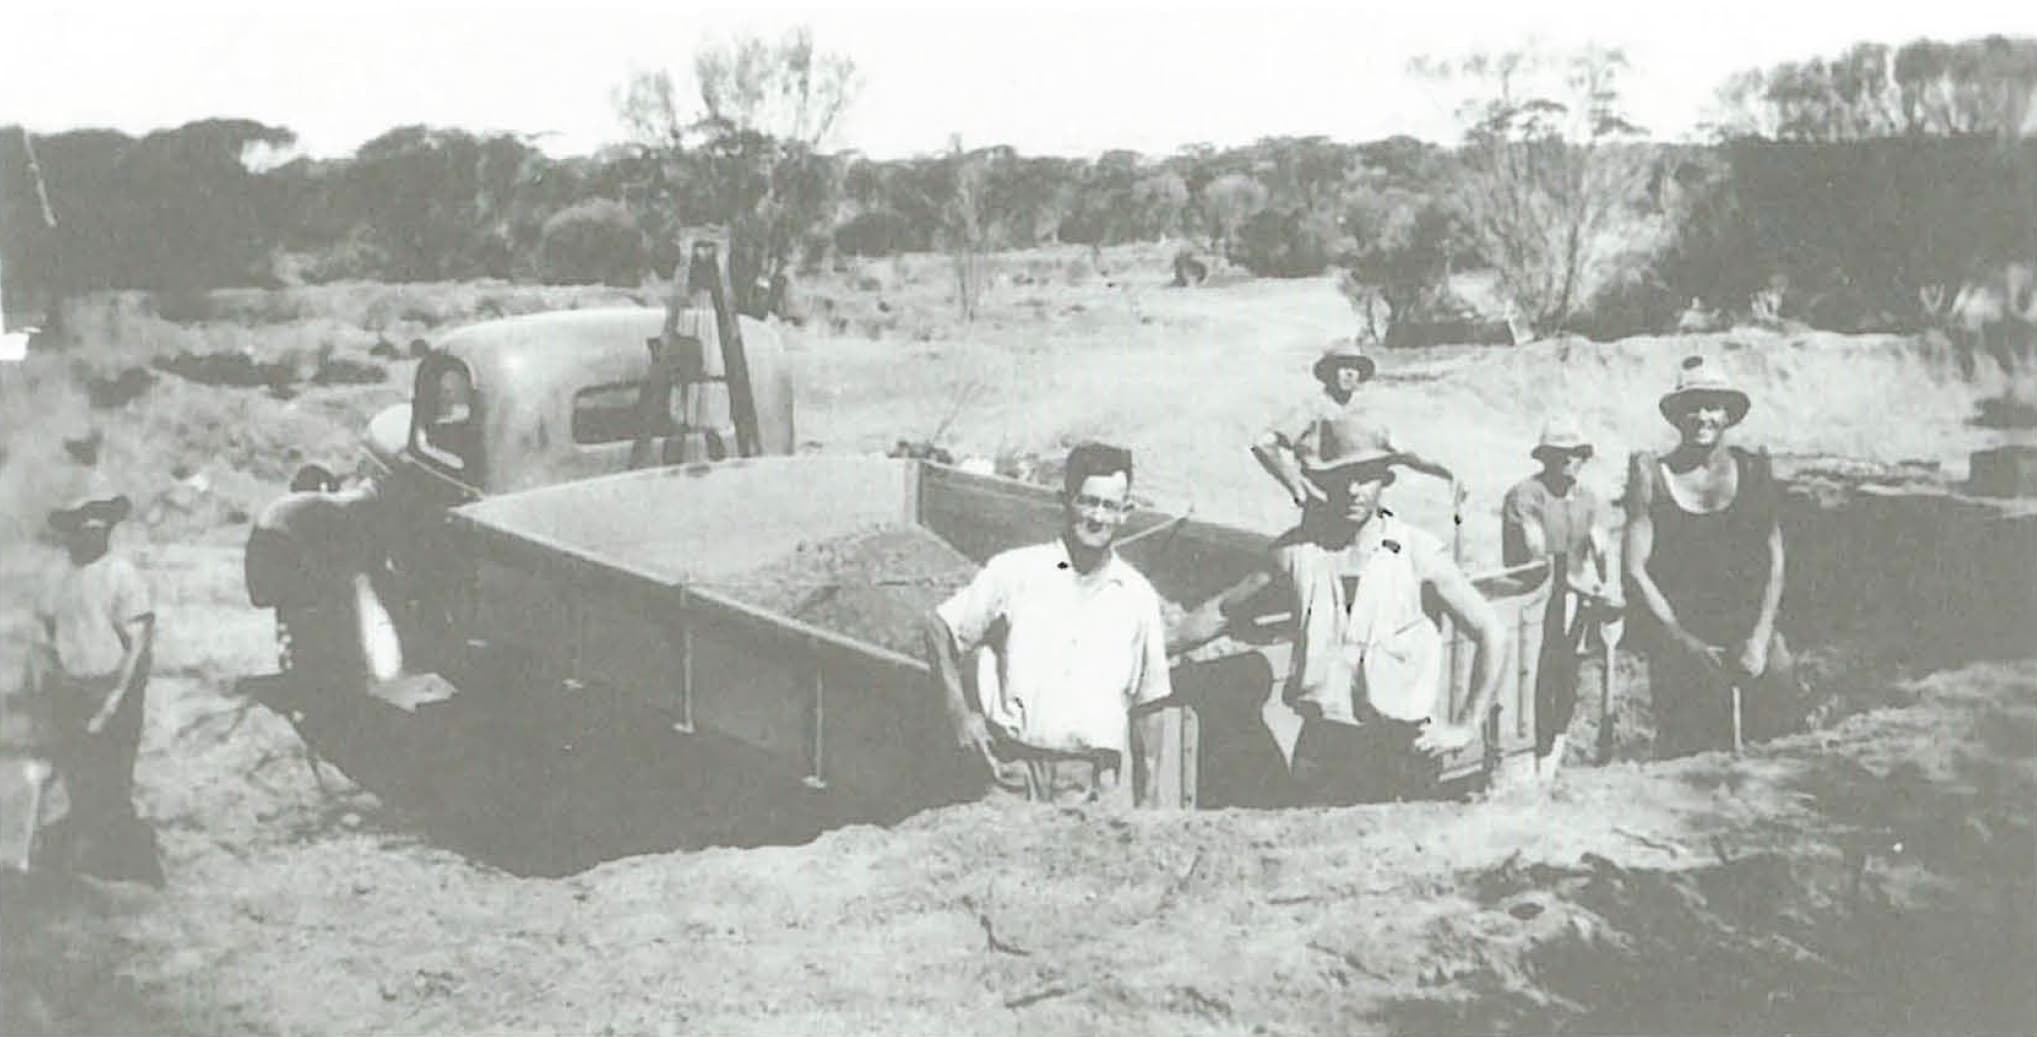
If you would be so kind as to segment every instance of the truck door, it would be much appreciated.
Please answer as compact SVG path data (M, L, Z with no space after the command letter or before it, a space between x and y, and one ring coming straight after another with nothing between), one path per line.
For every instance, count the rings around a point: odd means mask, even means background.
M455 357L435 353L419 364L413 395L412 420L404 461L392 474L388 578L385 593L402 635L409 670L440 669L465 619L471 577L451 539L446 511L480 498L485 460L482 405L468 367Z

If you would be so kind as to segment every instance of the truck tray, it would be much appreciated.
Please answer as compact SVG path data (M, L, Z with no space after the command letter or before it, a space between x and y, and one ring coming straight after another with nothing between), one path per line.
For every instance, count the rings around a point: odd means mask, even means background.
M577 693L619 689L655 707L678 730L732 737L784 763L787 774L858 804L852 815L896 818L946 799L967 781L967 761L949 751L943 710L906 631L919 613L996 552L1054 537L1060 521L1059 496L1047 488L908 460L809 456L747 460L632 472L484 499L451 513L474 574L459 623L524 680ZM1285 628L1277 615L1241 653L1258 661L1214 659L1179 667L1162 783L1163 799L1185 806L1255 798L1216 760L1203 769L1195 751L1200 736L1228 746L1271 737L1285 759L1298 723L1276 693L1286 670ZM1166 600L1191 608L1261 567L1270 540L1255 533L1142 510L1128 522L1126 537L1169 524L1123 551ZM1497 721L1486 741L1448 762L1451 776L1485 773L1500 759L1532 750L1534 686L1549 586L1518 573L1479 584L1513 630ZM1472 652L1453 634L1448 696L1453 707L1467 690ZM857 596L891 613L872 624ZM1255 720L1263 727L1235 732L1221 728ZM1249 781L1264 784L1264 753Z

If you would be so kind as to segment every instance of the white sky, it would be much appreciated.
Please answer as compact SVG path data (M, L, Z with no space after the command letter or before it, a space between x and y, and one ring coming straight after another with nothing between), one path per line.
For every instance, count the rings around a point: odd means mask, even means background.
M1624 84L1630 111L1656 137L1681 135L1702 118L1719 82L1737 69L1836 53L1856 40L1963 39L1992 32L2037 36L2037 1L1931 0L1792 3L1767 0L1576 0L1565 4L1451 0L1306 6L1131 3L921 7L644 5L639 7L365 2L139 5L17 3L0 16L0 123L21 122L37 133L95 125L137 133L210 116L247 117L292 128L311 155L342 155L381 131L406 122L555 135L539 142L553 152L584 151L622 137L611 96L630 70L669 67L690 83L690 56L702 41L811 24L819 45L855 59L864 85L833 144L885 157L940 150L955 131L971 146L1005 142L1028 154L1093 154L1117 146L1159 155L1196 140L1227 146L1277 134L1318 134L1356 142L1405 132L1434 139L1454 138L1453 98L1405 72L1409 59L1541 43L1555 48L1593 42L1625 48L1633 66Z

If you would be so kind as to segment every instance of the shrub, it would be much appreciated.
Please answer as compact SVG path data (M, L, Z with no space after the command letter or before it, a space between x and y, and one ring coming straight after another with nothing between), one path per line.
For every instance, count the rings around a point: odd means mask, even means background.
M1451 297L1447 284L1454 256L1464 250L1464 231L1457 213L1435 199L1394 192L1364 193L1352 198L1346 209L1343 226L1354 242L1339 262L1346 270L1339 286L1366 318L1371 331L1380 337L1393 323L1457 318L1464 315L1462 302Z
M646 260L645 241L633 215L622 205L607 199L593 199L559 211L545 222L540 238L541 269L547 283L582 284L598 283L624 287L639 285Z
M1638 335L1666 333L1674 329L1689 300L1666 285L1651 271L1637 265L1631 265L1603 283L1581 309L1566 319L1562 326L1564 330L1602 341Z
M365 230L358 229L335 241L318 247L300 257L296 274L306 284L324 284L339 281L382 279L391 272L391 261L388 255Z
M834 233L834 243L841 253L856 256L887 256L909 251L924 250L927 246L925 238L904 215L890 209L876 209L860 213L839 226Z
M1320 275L1330 263L1338 246L1338 230L1333 219L1321 214L1288 209L1263 211L1244 221L1232 249L1231 259L1257 276L1308 277Z

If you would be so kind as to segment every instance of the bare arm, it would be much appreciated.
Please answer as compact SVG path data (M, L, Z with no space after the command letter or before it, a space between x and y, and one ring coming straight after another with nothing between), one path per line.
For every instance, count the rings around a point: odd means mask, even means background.
M1670 604L1648 572L1648 564L1652 556L1653 532L1650 511L1653 501L1653 481L1649 466L1654 463L1653 456L1643 450L1632 454L1626 494L1627 521L1624 534L1623 555L1623 575L1639 595L1643 607L1666 631L1686 637Z
M1770 527L1766 545L1770 559L1769 570L1756 625L1749 639L1766 643L1773 634L1785 581L1786 564L1782 531L1778 522Z
M31 701L42 692L47 680L49 649L42 630L42 622L38 616L36 637L31 641L24 662L21 690L29 696Z
M952 724L959 724L974 710L968 700L960 662L960 652L946 623L937 613L930 611L922 619L922 636L924 653Z
M1598 583L1600 594L1609 593L1610 566L1608 537L1604 530L1594 523L1588 532L1587 541L1587 548Z
M1131 730L1136 764L1134 804L1141 807L1154 805L1158 800L1159 780L1165 736L1165 713L1157 707L1137 710L1133 715Z
M1276 433L1268 432L1251 446L1252 455L1264 469L1278 481L1297 505L1304 504L1311 496L1312 484L1308 482L1291 447Z
M1250 575L1185 616L1167 638L1166 650L1170 656L1193 650L1221 636L1229 623L1228 610L1262 592L1276 577L1270 572L1261 571Z
M1164 705L1174 699L1167 653L1167 637L1157 596L1146 611L1140 636L1138 670L1132 687L1131 746L1134 755L1135 805L1149 806L1157 804L1163 751L1166 741Z
M1441 564L1427 576L1444 608L1454 619L1459 629L1467 632L1476 646L1472 676L1472 691L1461 714L1448 720L1455 726L1475 726L1482 722L1497 692L1501 676L1507 632L1497 613L1455 564Z
M87 727L95 734L107 724L143 677L142 664L151 652L155 617L150 613L129 620L117 626L117 632L123 645L123 654L115 685Z
M1447 467L1416 452L1403 450L1397 456L1398 463L1414 471L1440 479L1454 482L1456 477Z
M1534 561L1548 557L1548 543L1546 533L1539 516L1522 511L1518 515L1519 526L1528 558Z

